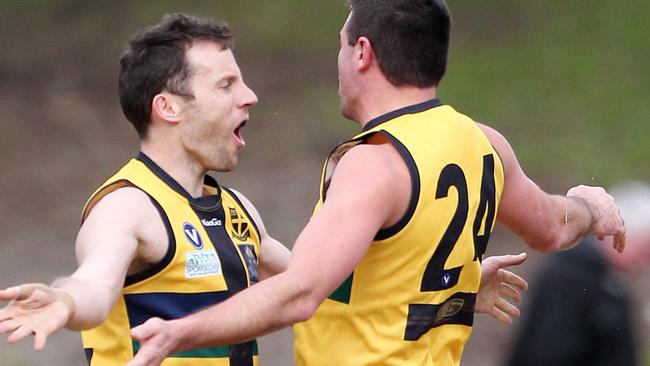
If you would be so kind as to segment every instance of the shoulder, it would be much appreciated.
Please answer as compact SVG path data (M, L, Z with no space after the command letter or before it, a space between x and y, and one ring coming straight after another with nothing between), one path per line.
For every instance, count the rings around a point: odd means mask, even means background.
M376 143L360 144L350 149L341 159L338 164L334 173L333 179L343 176L353 179L360 179L365 178L379 183L385 180L389 182L402 167L406 171L406 166L401 156L394 146L388 142L380 143Z
M127 186L119 188L107 194L98 201L93 207L93 211L114 208L128 208L137 210L139 207L151 205L150 199L147 193L136 187Z
M377 204L394 207L393 200L398 201L403 199L410 193L403 191L406 187L410 187L410 175L407 165L398 151L384 136L370 140L368 144L360 144L350 149L340 160L333 174L331 183L328 190L328 201L335 195L354 200L364 199L373 201Z
M389 174L400 168L406 168L403 158L392 140L380 133L377 133L368 139L366 143L357 145L353 147L344 155L339 163L345 165L352 166L363 172L372 172L381 175L386 172Z
M521 173L521 168L517 159L515 153L507 139L498 131L495 129L482 123L476 122L477 126L482 130L499 156L503 165L505 175L508 176L515 174Z
M136 187L121 187L107 194L94 204L84 222L84 227L88 224L107 224L116 225L116 227L125 226L133 226L141 224L146 221L158 219L158 213L148 194Z

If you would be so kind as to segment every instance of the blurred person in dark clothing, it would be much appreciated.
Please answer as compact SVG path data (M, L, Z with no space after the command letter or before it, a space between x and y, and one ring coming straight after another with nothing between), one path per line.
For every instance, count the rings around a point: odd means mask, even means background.
M566 366L620 366L639 365L638 348L640 344L635 332L631 293L627 280L642 269L650 260L650 185L638 182L629 182L614 188L611 192L620 208L627 227L627 245L624 253L619 253L590 237L573 249L553 255L534 282L533 296L527 310L509 362L509 366L534 366L539 365Z

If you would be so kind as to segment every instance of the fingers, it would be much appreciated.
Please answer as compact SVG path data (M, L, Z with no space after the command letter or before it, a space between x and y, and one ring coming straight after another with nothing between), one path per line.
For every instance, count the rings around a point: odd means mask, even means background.
M33 334L31 327L25 325L21 325L7 338L7 342L10 344L14 344L23 339Z
M0 322L2 322L12 317L12 313L10 309L13 304L13 303L14 302L10 303L6 306L4 308L0 309ZM0 332L1 333L2 333L1 329ZM0 326L1 328L1 324Z
M491 310L489 315L490 315L498 320L498 321L507 325L510 325L512 322L512 318L502 311L495 307Z
M520 290L524 291L528 289L528 285L527 281L518 275L514 273L504 269L500 269L499 272L501 282L514 287Z
M0 291L0 301L13 301L17 299L20 293L20 287L22 286L14 286Z
M495 307L501 311L506 314L511 318L516 318L520 316L520 312L518 308L502 298L498 298L495 304Z
M503 284L502 283L499 289L499 295L510 299L516 303L519 304L521 301L521 294L515 289L507 285Z
M22 325L18 322L12 319L7 319L1 322L0 323L0 334L12 332L14 331Z
M141 346L135 356L126 366L155 366L160 365L164 356L160 356L158 350L149 343L141 343Z
M620 253L623 253L626 243L626 234L624 229L623 232L616 235L614 235L613 245L615 250L616 250Z
M156 330L158 327L157 321L162 321L157 318L151 318L144 323L136 327L132 328L130 332L132 337L137 340L141 341L149 338L156 334Z
M169 353L165 347L169 338L165 324L166 324L161 318L151 318L141 325L131 329L131 336L140 342L140 348L132 361L131 360L126 366L158 366L167 355Z
M511 266L518 265L524 262L527 257L527 253L522 253L515 255L510 255L492 256L485 259L484 262L486 261L493 264L498 268L503 268Z
M44 332L38 331L35 332L34 349L35 351L39 352L43 350L46 344L48 334Z
M504 258L502 262L503 266L501 266L501 268L511 266L518 265L524 262L527 258L527 253L524 252L516 255L507 255L503 256Z

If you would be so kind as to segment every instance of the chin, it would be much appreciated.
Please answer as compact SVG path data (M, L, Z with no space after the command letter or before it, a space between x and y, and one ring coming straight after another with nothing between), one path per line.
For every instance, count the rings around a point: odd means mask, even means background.
M234 163L222 165L211 170L213 170L219 172L229 172L233 170L236 166L236 162L234 162Z
M347 109L342 107L341 110L341 115L345 118L349 120L356 121L353 114Z
M222 172L228 172L233 171L237 164L237 160L235 157L235 159L228 161L226 161L214 162L210 168L211 171Z

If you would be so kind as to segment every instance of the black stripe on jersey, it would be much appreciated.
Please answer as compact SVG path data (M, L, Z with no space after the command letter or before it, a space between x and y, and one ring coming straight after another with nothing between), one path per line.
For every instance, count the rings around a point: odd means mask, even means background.
M168 247L165 255L159 262L143 271L130 275L126 276L124 285L125 287L144 280L155 275L164 269L172 261L176 251L176 243L174 234L168 217L161 205L150 195L146 192L142 191L148 195L152 203L156 208L165 227L168 238Z
M223 276L227 286L227 297L232 296L244 289L248 287L248 276L245 269L238 251L231 238L226 231L226 227L225 212L220 200L218 210L213 210L205 211L192 207L194 211L200 219L210 221L214 218L221 221L223 225L216 227L204 227L218 254L222 267ZM246 343L230 346L229 361L231 366L253 366L253 342L246 342Z
M451 324L463 325L472 327L473 323L474 308L477 295L474 293L463 293L459 292L451 296L441 304L409 304L409 308L404 340L409 341L416 341L423 335L427 333L430 329L444 325Z
M401 116L406 114L410 114L419 113L442 105L439 99L433 99L421 103L405 107L392 111L380 116L375 118L369 122L364 126L363 131L367 131L383 123Z
M257 234L257 237L261 239L260 233L256 223L252 218L248 211L246 209L237 195L230 189L226 187L222 188L227 191L239 205L246 215L251 223L254 229Z
M124 294L124 298L130 326L132 328L143 323L151 317L157 317L167 320L179 318L188 315L205 308L223 301L230 297L227 291L216 291L214 292L192 293L150 293Z
M406 226L414 214L420 194L420 177L418 169L412 156L406 147L399 140L386 131L382 130L378 133L388 138L401 155L408 168L411 179L411 195L407 209L403 217L395 224L387 228L379 230L374 240L384 240L396 234Z
M248 278L245 269L238 251L231 238L226 231L226 221L224 208L220 206L220 210L209 212L194 209L194 211L201 220L211 221L216 218L224 224L220 226L203 226L208 235L210 240L214 246L221 262L223 274L229 292L231 296L242 290L248 286Z

